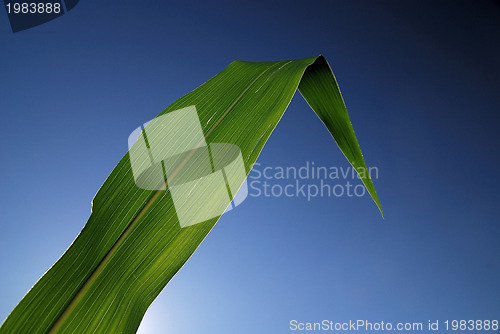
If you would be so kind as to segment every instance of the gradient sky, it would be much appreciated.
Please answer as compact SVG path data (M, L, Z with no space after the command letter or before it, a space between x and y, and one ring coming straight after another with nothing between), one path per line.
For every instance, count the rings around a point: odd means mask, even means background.
M60 257L87 221L92 198L120 158L126 153L129 133L179 98L212 77L235 59L254 61L292 59L322 54L328 59L339 83L367 164L379 168L379 177L374 182L386 216L384 221L370 198L280 198L250 197L236 209L224 215L205 241L148 310L138 333L289 333L289 321L356 320L426 323L430 319L500 319L500 244L498 156L500 97L500 3L492 0L456 1L254 1L243 3L232 1L110 1L82 0L71 12L46 24L13 35L3 8L0 14L0 110L3 139L0 144L0 318L4 319L39 277ZM349 166L324 126L297 93L258 160L262 166L303 166L307 161L324 166Z

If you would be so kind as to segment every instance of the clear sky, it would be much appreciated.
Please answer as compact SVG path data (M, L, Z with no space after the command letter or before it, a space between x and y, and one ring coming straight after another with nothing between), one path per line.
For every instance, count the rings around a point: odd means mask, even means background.
M500 319L500 244L498 156L500 96L500 3L492 0L456 1L220 1L176 1L82 0L71 12L41 26L12 34L4 9L0 7L0 110L2 129L0 148L0 318L4 319L26 292L62 254L83 227L90 213L90 201L120 158L127 152L127 138L134 129L155 116L172 102L203 83L236 59L254 61L292 59L323 54L331 65L339 83L367 164L379 170L374 182L386 216L384 221L370 197L278 197L250 196L241 205L224 216L198 250L155 301L145 316L138 333L290 333L289 320L305 322L358 320L425 323L429 320ZM260 168L297 167L314 162L316 166L349 167L327 130L297 93L259 158ZM270 180L270 185L285 185L296 180ZM331 184L346 180L325 180Z

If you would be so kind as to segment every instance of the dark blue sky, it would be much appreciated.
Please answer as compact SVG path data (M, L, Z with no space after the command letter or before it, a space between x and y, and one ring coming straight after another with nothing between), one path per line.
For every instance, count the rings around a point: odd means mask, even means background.
M380 175L374 182L387 219L382 220L374 203L367 196L313 199L249 197L241 206L225 215L184 268L174 278L147 313L139 333L289 333L289 320L307 321L365 319L372 321L425 322L430 319L498 319L500 315L500 243L498 159L500 96L500 4L494 1L328 1L222 2L110 1L82 0L71 12L43 25L13 35L5 12L0 12L0 109L3 133L0 149L0 318L4 319L26 292L69 246L89 217L91 199L119 159L126 153L128 135L179 97L200 85L236 59L253 61L291 59L324 54L337 78L368 166L377 166ZM329 134L298 93L257 161L263 166L303 166L307 161L324 166L349 166ZM271 180L274 185L288 181Z

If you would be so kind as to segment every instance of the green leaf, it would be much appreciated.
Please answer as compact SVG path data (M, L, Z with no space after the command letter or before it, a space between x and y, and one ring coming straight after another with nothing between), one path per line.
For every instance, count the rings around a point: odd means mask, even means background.
M0 333L135 333L148 307L169 281L189 258L214 226L220 216L181 229L170 191L140 189L135 182L128 152L119 162L95 196L88 222L68 250L25 296L0 327ZM381 212L381 207L373 185L366 170L366 166L335 78L326 60L321 56L297 60L268 62L255 62L235 61L213 78L192 92L180 98L158 116L191 106L196 106L205 139L209 143L230 143L240 148L246 175L249 173L264 145L285 111L297 88L325 125L346 157L361 176L362 180Z

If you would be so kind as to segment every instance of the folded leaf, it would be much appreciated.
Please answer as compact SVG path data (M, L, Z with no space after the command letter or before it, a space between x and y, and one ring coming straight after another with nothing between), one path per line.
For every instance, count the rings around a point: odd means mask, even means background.
M190 211L192 204L176 211L173 196L189 202L184 184L198 180L180 171L189 159L204 160L208 154L212 154L212 167L222 172L217 182L224 179L228 182L227 190L232 200L242 181L240 175L248 175L263 147L285 111L297 88L325 125L346 157L360 175L362 180L381 212L380 204L373 185L366 170L366 166L335 78L326 60L321 56L297 60L268 62L236 61L203 85L177 100L157 117L172 115L174 111L195 106L201 126L202 137L198 144L204 151L193 153L177 152L167 145L161 153L169 155L178 168L171 171L163 164L152 166L139 182L133 170L144 173L146 168L131 165L131 158L150 151L134 148L122 158L95 196L88 222L68 250L25 296L0 327L0 333L135 333L146 310L169 281L189 258L214 226L222 212L216 211L217 216L202 222L192 222L196 218L207 217L203 204L195 215ZM136 141L147 144L163 134L157 127L154 139L147 135L149 124ZM157 187L152 182L165 174L176 175L178 182L170 181ZM203 169L190 168L188 173L208 173ZM235 158L243 161L244 168L238 168ZM233 147L239 148L240 152L226 153ZM193 141L188 148L196 146Z

